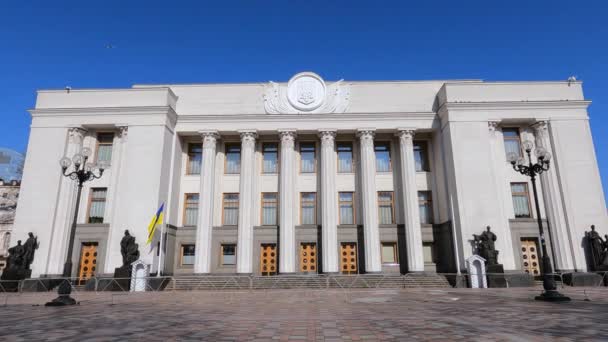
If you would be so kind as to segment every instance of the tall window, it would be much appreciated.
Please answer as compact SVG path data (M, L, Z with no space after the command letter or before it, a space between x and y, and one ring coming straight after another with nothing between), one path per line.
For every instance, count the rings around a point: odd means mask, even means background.
M309 193L301 193L301 224L306 225L311 225L316 224L316 193L307 192Z
M236 174L240 173L240 160L241 148L239 144L225 144L225 174Z
M391 172L391 165L390 144L387 142L377 142L374 147L375 151L376 163L376 172Z
M188 155L187 174L200 174L201 170L202 156L202 144L188 144Z
M276 143L263 143L263 173L277 173L278 167L278 147Z
M315 143L300 143L300 151L301 163L300 167L301 173L315 173Z
M420 222L423 224L433 224L433 211L432 206L431 191L418 191L419 204Z
M518 128L502 128L504 143L505 151L506 155L512 152L518 154L516 155L521 156L521 146L520 133Z
M344 142L337 142L338 166L338 173L349 173L353 172L353 147L352 143Z
M97 162L104 162L109 164L111 162L114 133L97 133L97 139L98 143L96 157L97 155Z
M236 245L234 244L222 244L221 247L221 264L224 265L236 265Z
M198 217L199 197L199 193L191 193L189 194L185 194L184 215L184 221L183 226L196 226L197 224Z
M394 224L394 213L393 192L378 192L378 198L379 220L379 224Z
M262 193L262 225L277 225L277 193Z
M239 193L225 193L223 196L223 225L238 225L239 198Z
M91 188L90 195L90 200L88 218L88 223L104 223L104 218L105 206L106 202L107 188Z
M397 264L398 262L397 244L394 242L382 242L381 245L381 251L382 263L385 264Z
M428 160L428 151L427 147L428 145L426 141L414 141L414 147L413 145L414 150L415 168L417 172L426 172L430 171Z
M185 244L181 246L181 265L194 265L195 257L195 245L193 244Z
M340 224L354 224L355 220L354 207L354 194L351 192L340 192L339 195L340 219Z
M514 209L514 213L516 218L527 218L531 217L530 210L528 187L527 183L511 183L512 198Z

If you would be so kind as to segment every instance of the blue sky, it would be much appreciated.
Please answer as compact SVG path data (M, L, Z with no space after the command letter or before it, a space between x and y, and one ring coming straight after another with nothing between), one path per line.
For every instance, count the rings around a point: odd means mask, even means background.
M36 88L127 87L136 83L190 83L286 80L295 73L306 70L316 71L326 79L369 80L409 79L564 80L572 74L584 81L585 97L593 101L589 111L597 155L605 189L608 184L608 3L604 1L337 1L133 1L3 1L0 5L0 146L22 151L26 150L30 118L26 110L34 106Z

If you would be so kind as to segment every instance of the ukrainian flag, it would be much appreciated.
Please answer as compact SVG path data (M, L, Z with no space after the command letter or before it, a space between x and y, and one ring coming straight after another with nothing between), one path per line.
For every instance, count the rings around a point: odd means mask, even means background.
M152 219L148 227L148 238L147 242L148 246L152 241L154 236L154 234L158 225L162 224L164 215L164 204L163 202L158 210Z

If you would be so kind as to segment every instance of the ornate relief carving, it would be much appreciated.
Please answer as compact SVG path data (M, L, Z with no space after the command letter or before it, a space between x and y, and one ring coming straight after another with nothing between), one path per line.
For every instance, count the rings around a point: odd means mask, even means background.
M254 131L241 131L240 134L243 149L244 148L254 148L255 146L255 140L257 137L257 133Z
M494 133L497 129L500 123L500 121L488 121L488 128L491 133Z
M359 130L357 134L360 140L361 145L362 149L364 147L369 147L373 148L373 143L375 135L375 131L370 129L368 130Z
M119 138L126 138L128 135L128 126L119 126L117 127L119 132L118 133Z
M219 135L217 131L203 131L199 133L202 135L203 143L203 148L215 148L218 140L220 136Z
M322 146L322 147L331 148L333 149L336 135L336 131L334 130L327 130L325 131L319 131L319 136L321 140Z
M68 130L69 139L70 143L77 144L82 144L84 136L85 135L87 131L84 129L80 127L70 127Z
M281 147L292 148L294 148L295 144L295 139L297 135L295 130L287 130L285 131L279 131L279 136L281 140Z
M287 114L310 113L340 113L346 111L349 103L350 93L350 87L341 80L327 86L323 80L319 75L311 72L303 72L292 77L286 86L271 81L265 86L264 97L265 110L269 114Z

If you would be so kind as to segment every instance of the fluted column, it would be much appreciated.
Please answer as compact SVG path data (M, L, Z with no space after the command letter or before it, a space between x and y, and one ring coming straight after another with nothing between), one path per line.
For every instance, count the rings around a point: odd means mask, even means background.
M237 272L249 274L253 272L253 205L254 201L253 194L253 190L255 163L255 146L256 132L252 130L239 131L241 138L241 164L240 168L239 199L238 231L237 250Z
M336 168L337 162L335 148L335 142L336 130L320 130L319 135L321 142L321 203L322 225L322 269L324 273L335 273L339 272L338 252L337 225L337 211Z
M401 164L401 177L403 197L405 226L407 264L409 272L420 272L424 271L424 262L421 227L419 213L417 184L416 183L416 174L413 144L414 130L408 129L400 129L396 135L399 137L401 156L400 160Z
M551 241L556 271L573 271L575 268L575 263L573 257L574 253L565 213L565 209L563 203L557 175L557 167L556 158L552 158L550 169L539 176L542 187L542 193L544 201L545 211L549 224L546 228L549 233ZM552 149L548 132L548 121L541 121L534 125L536 145L543 147L555 157L556 157Z
M61 177L60 184L60 193L57 204L50 244L50 250L48 258L47 269L43 273L51 275L58 275L62 274L67 247L71 222L74 214L76 195L76 182L68 177ZM71 159L77 153L81 152L83 145L84 136L87 131L79 127L72 127L68 129L68 141L64 155Z
M214 177L217 139L219 139L219 134L215 131L200 131L203 140L202 167L200 177L199 205L198 212L198 222L196 236L194 273L209 273L211 269L212 232L213 220L214 198Z
M379 236L378 209L376 186L375 177L376 179L376 164L374 146L374 141L375 131L371 129L360 129L357 134L360 140L361 164L361 193L363 209L364 238L365 260L365 272L381 272L381 256Z
M296 249L295 242L295 214L294 209L297 207L295 201L295 153L294 149L296 134L296 130L284 130L279 132L281 142L280 161L280 208L279 233L280 237L279 242L279 273L292 273L296 271L295 258Z

